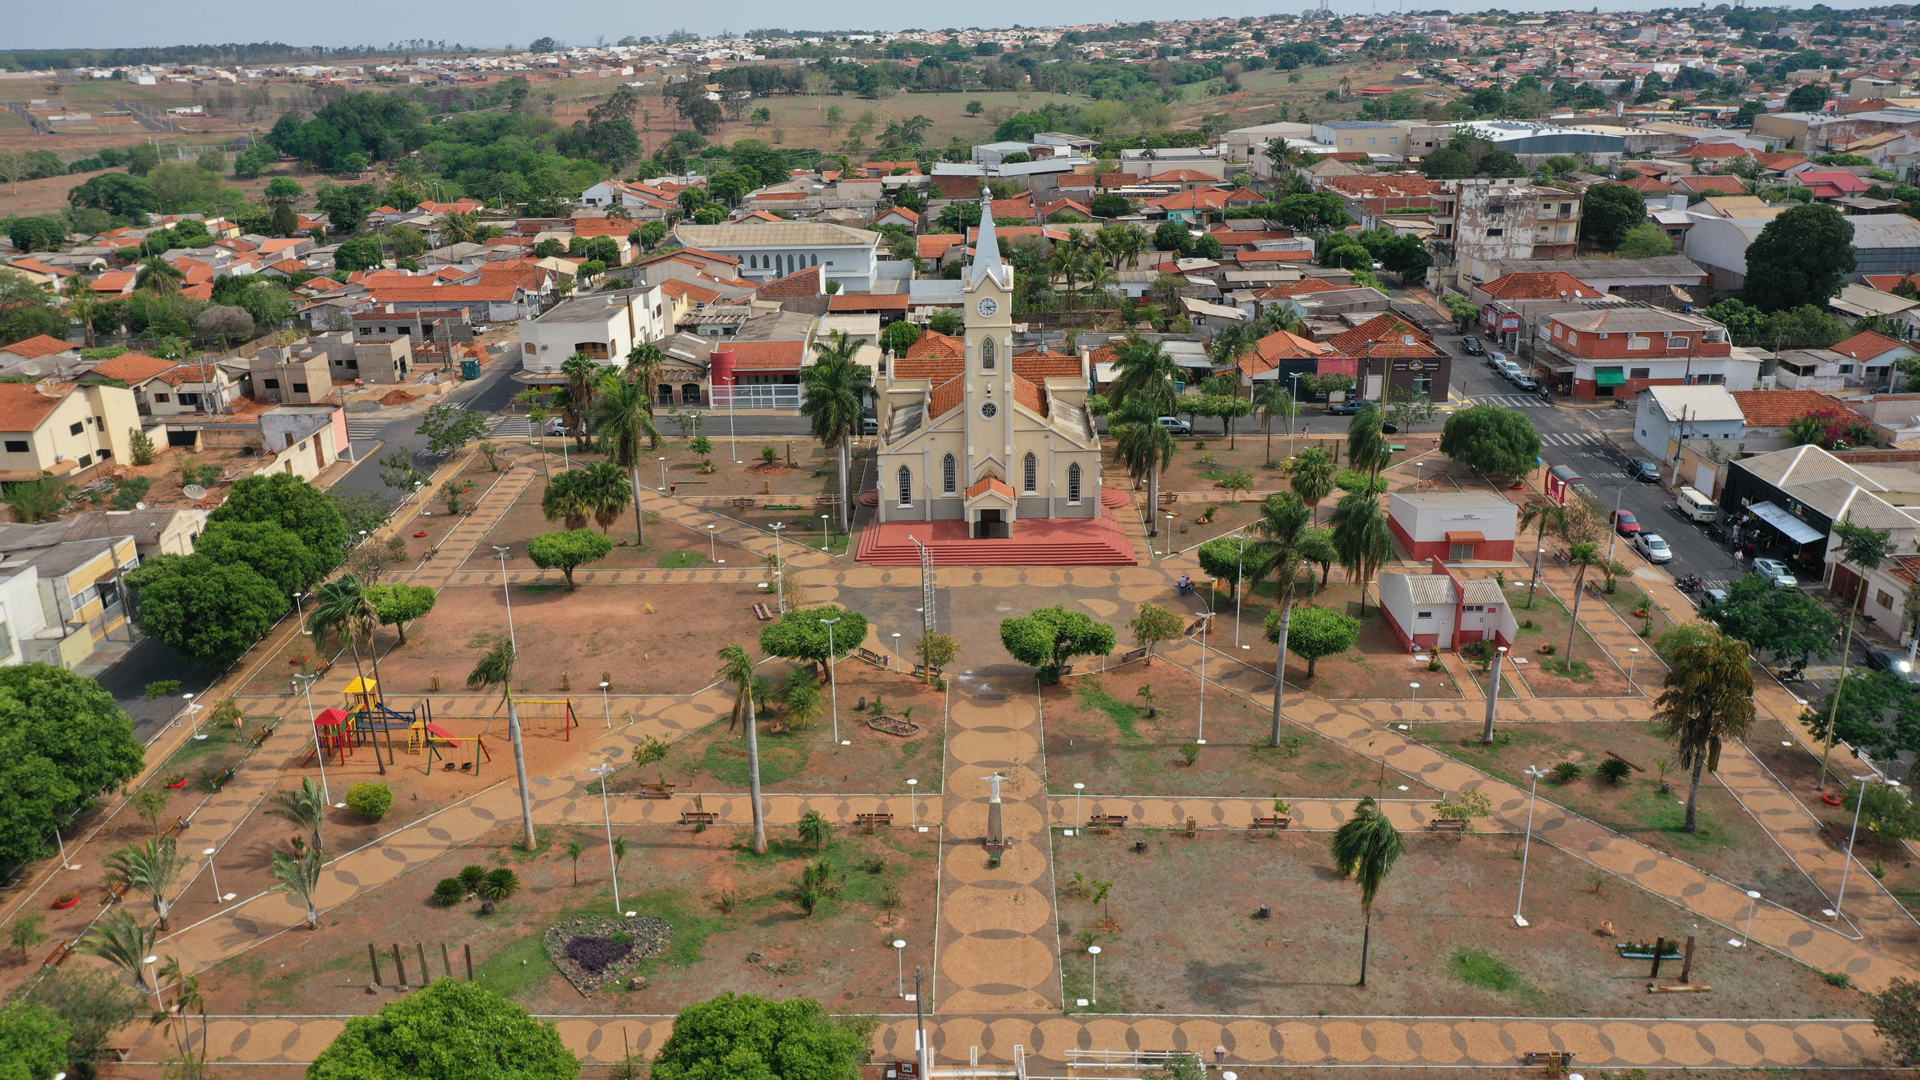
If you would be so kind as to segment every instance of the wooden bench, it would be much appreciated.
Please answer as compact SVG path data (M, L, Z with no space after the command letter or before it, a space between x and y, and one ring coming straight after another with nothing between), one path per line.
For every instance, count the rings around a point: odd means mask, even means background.
M711 825L717 822L718 814L714 812L694 811L683 811L681 815L681 825Z
M1428 830L1438 832L1445 831L1465 833L1467 822L1463 820L1453 819L1435 819L1429 821L1427 825Z
M90 1061L97 1063L122 1063L127 1060L130 1052L128 1048L118 1047L106 1047L94 1051Z
M834 495L816 497L813 501L814 506L820 508L829 508L838 506L840 501L839 497Z
M1149 654L1150 648L1138 648L1122 654L1118 662L1119 665L1124 665L1138 660L1145 659Z
M913 669L912 675L917 678L943 678L943 668L936 666L930 668L923 664L915 664Z
M876 826L891 826L893 822L893 816L890 812L858 813L856 819L857 824L871 834Z
M886 668L889 664L886 657L862 646L855 651L858 658L877 667Z
M1178 503L1178 493L1162 493L1160 496L1160 505L1172 505Z
M42 964L42 969L62 966L75 950L75 945L71 942L57 944L53 951Z
M123 899L129 889L129 883L123 880L115 883L107 889L108 903Z
M1562 1070L1572 1065L1575 1057L1573 1052L1553 1051L1545 1052L1528 1052L1524 1054L1524 1064L1529 1066L1544 1065L1551 1069Z
M634 796L641 799L668 799L673 793L675 785L670 783L664 784L642 784Z
M257 748L263 744L266 739L276 731L280 723L278 718L261 727L251 738L252 745Z
M740 509L749 509L757 506L757 500L750 498L732 498L727 500L726 505L731 508Z
M1838 846L1846 846L1847 840L1843 829L1831 822L1822 822L1820 831L1823 837L1829 842Z
M168 826L161 834L162 838L179 835L184 832L187 825L186 817L177 817L175 822Z
M775 616L768 606L763 603L756 603L750 606L752 611L760 621L771 621Z
M1089 827L1098 828L1124 828L1128 818L1124 815L1104 815L1096 814L1089 819Z
M1286 830L1290 825L1290 817L1280 816L1271 816L1267 817L1255 817L1250 828L1255 829Z

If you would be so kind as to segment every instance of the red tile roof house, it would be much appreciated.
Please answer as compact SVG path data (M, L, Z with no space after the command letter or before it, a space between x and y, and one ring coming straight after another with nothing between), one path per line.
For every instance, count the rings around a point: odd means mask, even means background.
M1436 345L1421 328L1391 313L1384 313L1327 341L1339 358L1322 360L1319 371L1352 374L1358 378L1358 392L1371 400L1383 400L1397 392L1413 392L1439 403L1448 399L1452 354Z
M1920 355L1920 351L1909 345L1872 332L1862 332L1829 348L1860 362L1863 366L1862 376L1868 388L1890 384L1893 365L1899 360Z
M1412 652L1436 648L1451 648L1475 640L1490 639L1501 645L1510 645L1519 629L1507 599L1493 578L1460 578L1437 556L1431 560L1432 573L1420 574L1382 572L1376 581L1383 613L1402 646Z
M1842 170L1805 170L1788 176L1788 181L1809 188L1815 200L1826 200L1852 197L1862 195L1872 186L1871 182L1853 173Z
M0 367L10 367L20 362L32 360L46 360L44 366L50 374L55 363L65 361L78 361L80 346L42 334L21 340L5 346L0 346Z

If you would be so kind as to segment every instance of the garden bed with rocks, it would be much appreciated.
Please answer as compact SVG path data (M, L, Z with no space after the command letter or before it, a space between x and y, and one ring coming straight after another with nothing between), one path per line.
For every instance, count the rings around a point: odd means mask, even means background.
M643 915L618 919L599 916L579 916L554 924L544 935L545 948L556 966L584 997L591 997L596 990L619 980L643 961L661 952L672 939L672 927L663 918Z

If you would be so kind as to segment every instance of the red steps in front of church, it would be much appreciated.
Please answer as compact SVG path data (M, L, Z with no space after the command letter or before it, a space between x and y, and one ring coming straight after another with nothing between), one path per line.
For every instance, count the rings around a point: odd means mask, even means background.
M858 561L871 565L896 566L919 565L919 550L910 537L916 537L931 550L936 566L1042 566L1137 565L1136 549L1109 512L1097 519L1024 519L1015 521L1011 538L970 539L967 522L957 520L873 522L862 531L856 554Z

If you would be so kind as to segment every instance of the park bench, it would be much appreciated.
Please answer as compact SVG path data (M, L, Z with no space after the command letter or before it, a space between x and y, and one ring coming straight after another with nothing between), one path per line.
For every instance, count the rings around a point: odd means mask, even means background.
M1845 846L1847 841L1844 831L1833 822L1822 822L1821 827L1822 836L1829 842L1837 846Z
M1261 829L1284 830L1289 828L1291 817L1279 816L1269 816L1267 817L1255 817L1250 828L1257 830Z
M122 1063L127 1060L130 1052L128 1048L118 1047L107 1047L94 1050L90 1061L97 1063Z
M1106 828L1124 828L1128 817L1124 815L1096 814L1090 818L1089 827L1105 829Z
M115 883L107 889L108 898L107 903L111 903L123 899L129 889L129 883L123 880Z
M769 606L763 603L756 603L751 605L751 609L756 616L760 621L772 621L775 617Z
M175 822L168 826L161 834L163 838L171 836L176 836L184 832L187 825L186 817L177 817Z
M739 509L749 509L757 506L757 500L750 498L732 498L727 500L726 505L732 508Z
M888 812L877 812L856 814L856 823L865 829L870 836L876 826L891 826L893 822L893 815Z
M683 811L681 817L681 825L711 825L717 822L718 814L714 812L694 811Z
M42 969L61 966L71 956L75 949L74 942L67 942L56 945L53 951L42 964Z
M1149 654L1149 648L1138 648L1122 654L1118 662L1119 665L1124 665L1138 660L1145 659Z
M251 738L250 741L253 747L257 748L263 744L266 739L276 731L281 721L277 718L260 728Z
M1553 1070L1563 1070L1571 1066L1575 1056L1573 1052L1553 1051L1545 1052L1527 1052L1524 1056L1524 1063L1528 1066L1543 1065Z
M887 658L869 649L863 647L856 650L859 658L877 667L885 668L889 666Z
M1465 833L1467 822L1463 820L1453 819L1435 819L1428 822L1427 827L1430 831L1440 832L1445 831Z
M1178 503L1178 493L1161 493L1160 500L1161 505L1170 505Z
M671 783L643 783L635 793L636 797L642 799L668 799L673 793L675 785Z
M818 508L829 508L837 506L840 501L838 496L829 495L817 497L813 500L813 505Z
M916 664L913 668L913 676L917 678L924 678L928 677L937 678L943 678L943 668L936 666L930 668L923 664Z

